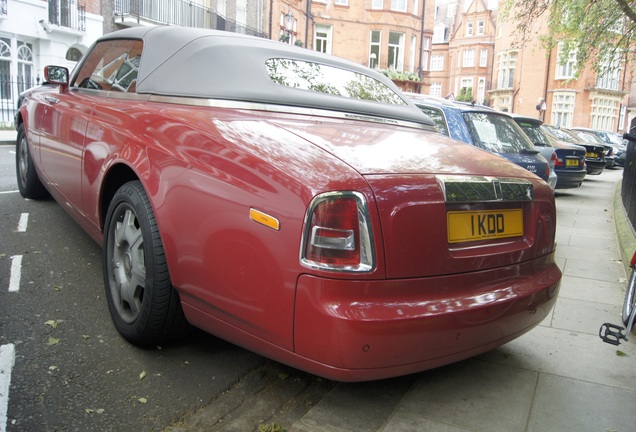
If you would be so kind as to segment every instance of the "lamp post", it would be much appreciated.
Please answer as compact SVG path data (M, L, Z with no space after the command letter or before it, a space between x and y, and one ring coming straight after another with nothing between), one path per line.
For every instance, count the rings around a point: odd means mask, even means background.
M286 42L290 44L293 44L292 37L292 33L295 21L295 18L293 14L289 11L288 12L284 17L284 30L287 37L287 41Z

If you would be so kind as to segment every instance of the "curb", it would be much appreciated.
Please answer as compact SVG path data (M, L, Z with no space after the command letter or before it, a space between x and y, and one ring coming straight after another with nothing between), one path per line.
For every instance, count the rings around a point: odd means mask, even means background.
M636 249L636 233L629 220L625 209L622 203L621 190L622 192L622 181L617 183L614 196L614 215L617 237L623 265L625 269L626 274L629 275L631 271L629 263Z

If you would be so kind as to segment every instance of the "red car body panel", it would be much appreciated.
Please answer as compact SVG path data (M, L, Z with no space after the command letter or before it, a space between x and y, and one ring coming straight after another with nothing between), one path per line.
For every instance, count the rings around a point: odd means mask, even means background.
M112 179L123 175L138 178L148 195L160 231L172 283L177 290L189 323L277 360L331 378L346 381L378 379L432 368L486 351L517 337L539 323L548 313L556 300L561 274L553 259L556 218L553 193L547 184L524 169L491 154L426 130L334 115L248 109L237 106L208 106L189 99L189 104L140 95L133 99L49 85L31 93L20 111L37 171L48 190L97 242L101 242ZM356 191L366 198L375 250L375 265L371 271L356 273L306 268L299 259L307 209L314 197L328 191ZM447 211L500 209L522 209L524 232L522 236L449 245L447 234ZM440 175L521 178L534 188L532 201L446 202L440 183ZM278 219L281 227L277 230L249 219L252 208Z

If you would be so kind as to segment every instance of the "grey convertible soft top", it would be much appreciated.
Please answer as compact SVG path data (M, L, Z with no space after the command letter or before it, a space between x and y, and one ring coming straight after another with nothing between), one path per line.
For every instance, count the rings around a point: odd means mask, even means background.
M432 125L431 121L405 97L390 79L370 69L347 60L279 42L229 32L169 26L153 27L136 27L114 32L101 37L98 41L117 39L142 39L144 46L137 77L136 92L142 94L218 99L332 110L349 113L416 122L425 125ZM303 88L295 82L289 85L286 74L276 71L290 65L301 75L313 72L313 76L336 70L352 71L358 82L346 84L349 91L354 86L356 94L369 94L368 87L379 89L385 92L381 102L364 97L343 97L334 86L327 84L312 84L313 88Z

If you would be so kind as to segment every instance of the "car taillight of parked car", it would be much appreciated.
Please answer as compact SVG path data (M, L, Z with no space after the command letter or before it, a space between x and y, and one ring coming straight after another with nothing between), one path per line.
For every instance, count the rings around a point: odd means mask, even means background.
M374 267L374 253L368 209L363 195L356 192L331 192L317 196L310 205L306 216L301 253L301 261L304 266L323 270L346 271L371 271Z

